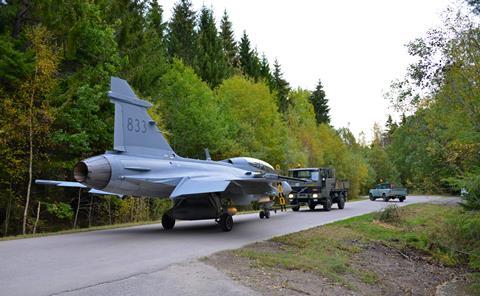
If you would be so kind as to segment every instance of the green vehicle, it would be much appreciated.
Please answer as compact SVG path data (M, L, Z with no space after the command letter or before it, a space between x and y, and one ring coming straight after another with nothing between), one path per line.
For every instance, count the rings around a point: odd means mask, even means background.
M335 169L330 167L319 167L317 168L302 168L290 169L288 173L289 177L299 179L303 179L307 182L288 181L293 191L289 194L288 198L293 211L298 211L302 205L307 205L313 211L318 204L322 205L325 211L330 211L333 204L337 204L339 209L343 209L348 196L349 182L347 181L337 181L336 176Z
M383 201L387 202L391 199L397 199L401 202L402 202L406 199L407 193L407 189L405 188L397 187L393 184L391 183L382 183L375 186L375 188L369 190L369 199L373 201L374 201L378 198L382 198Z

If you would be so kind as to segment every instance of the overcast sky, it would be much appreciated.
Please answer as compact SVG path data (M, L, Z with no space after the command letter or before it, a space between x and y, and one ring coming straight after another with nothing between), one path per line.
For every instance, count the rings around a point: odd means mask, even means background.
M331 110L332 125L337 128L349 126L356 136L363 130L369 140L374 122L378 122L383 125L388 114L395 112L389 108L389 103L383 96L393 79L402 77L410 60L404 45L415 38L423 36L427 30L441 22L441 13L451 1L447 0L412 0L318 1L297 0L290 1L240 0L193 0L194 9L198 11L202 5L213 8L218 23L226 8L233 24L238 41L244 29L260 53L265 52L272 65L275 58L279 60L286 78L294 88L299 87L314 90L318 79L322 79ZM166 18L170 18L175 1L159 0L165 11Z

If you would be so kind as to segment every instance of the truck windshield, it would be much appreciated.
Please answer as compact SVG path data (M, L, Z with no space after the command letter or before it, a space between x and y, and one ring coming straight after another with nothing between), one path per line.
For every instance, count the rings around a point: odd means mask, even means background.
M310 179L314 181L318 181L319 179L319 171L317 170L296 170L288 172L290 177L305 179Z

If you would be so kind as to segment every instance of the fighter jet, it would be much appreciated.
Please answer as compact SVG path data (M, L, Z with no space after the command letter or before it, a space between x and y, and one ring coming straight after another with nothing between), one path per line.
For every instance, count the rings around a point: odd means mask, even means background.
M272 201L270 197L277 194L277 184L282 183L284 193L288 195L291 189L286 180L291 179L276 174L274 168L265 161L248 157L236 157L218 161L212 161L207 150L205 160L185 158L176 154L146 111L152 104L137 97L127 82L119 78L111 77L111 89L108 94L111 102L115 105L114 144L113 150L78 162L72 170L76 182L69 182L46 180L36 180L37 184L87 188L93 193L138 196L157 198L171 198L173 206L162 216L162 224L165 230L172 230L176 220L190 220L213 219L218 223L223 231L231 231L233 226L232 216L236 214L236 206L247 205L254 201L261 203L260 218L269 218Z

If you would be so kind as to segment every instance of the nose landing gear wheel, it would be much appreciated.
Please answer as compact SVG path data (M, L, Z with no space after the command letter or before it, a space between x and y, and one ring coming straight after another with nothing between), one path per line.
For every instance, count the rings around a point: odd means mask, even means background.
M170 230L174 228L175 223L175 219L170 215L165 213L162 217L162 225L165 230Z
M227 232L231 231L233 227L233 220L232 216L227 214L223 214L220 218L219 224L222 230L222 231Z

